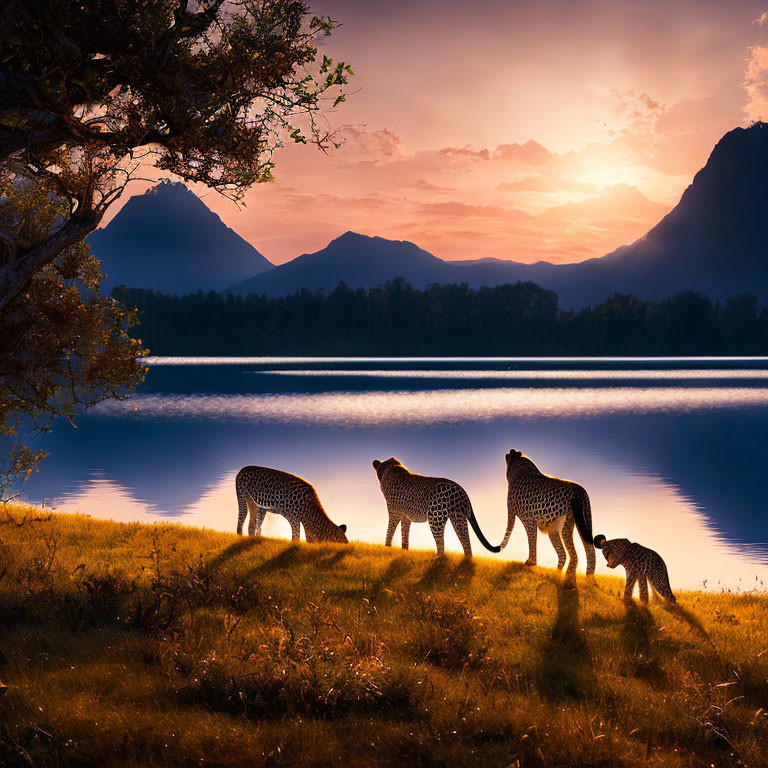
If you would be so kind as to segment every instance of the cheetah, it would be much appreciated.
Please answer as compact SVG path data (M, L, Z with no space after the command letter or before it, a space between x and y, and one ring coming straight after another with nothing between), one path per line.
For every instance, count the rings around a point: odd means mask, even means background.
M307 542L327 541L348 544L346 533L347 526L334 524L327 515L312 484L297 475L274 469L256 466L246 466L239 471L235 481L238 504L237 534L242 535L245 518L250 513L248 535L259 535L267 511L282 515L290 522L293 541L300 539L300 526L304 525Z
M491 552L500 552L500 547L489 544L479 527L466 491L456 482L443 478L419 475L411 472L395 456L384 461L374 460L373 462L387 506L389 519L385 542L386 546L390 546L397 527L401 523L402 549L408 549L411 522L428 522L436 543L438 557L444 555L444 534L446 522L450 519L463 548L466 557L472 557L472 552L467 523L468 521L483 546Z
M526 530L528 540L529 554L526 565L535 566L537 562L537 529L548 535L558 557L558 569L562 569L565 564L567 550L569 556L568 571L575 571L578 562L578 558L573 539L574 526L578 529L587 556L587 575L593 575L595 568L595 551L592 539L591 505L586 490L576 483L543 474L530 459L521 452L513 449L506 454L506 473L508 484L508 526L501 544L501 550L507 545L516 519L520 518Z
M657 552L625 539L606 540L605 535L597 535L594 540L594 545L603 552L609 568L615 568L619 565L623 565L626 572L625 601L631 602L635 583L639 581L640 600L648 604L648 581L655 592L674 604L676 599L671 589L666 564Z

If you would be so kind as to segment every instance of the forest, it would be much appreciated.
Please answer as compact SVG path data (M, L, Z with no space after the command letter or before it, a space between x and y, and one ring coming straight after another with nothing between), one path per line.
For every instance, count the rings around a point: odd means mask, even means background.
M141 324L130 331L155 355L362 355L395 356L662 355L756 355L768 353L768 308L761 307L755 295L743 293L717 303L696 292L681 292L657 302L640 300L630 295L612 294L601 304L575 311L559 309L557 295L529 282L474 289L464 285L433 285L422 291L399 278L380 287L353 290L342 283L331 293L302 291L280 299L260 295L234 296L208 291L174 297L154 291L117 287L112 296L138 311Z

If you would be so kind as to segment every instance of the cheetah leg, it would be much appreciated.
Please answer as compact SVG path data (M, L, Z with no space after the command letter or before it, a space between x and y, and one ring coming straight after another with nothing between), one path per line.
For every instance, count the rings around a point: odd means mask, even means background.
M465 557L472 557L471 541L469 534L467 518L463 516L450 517L454 529L462 545Z
M411 524L410 520L404 517L403 517L401 521L401 535L402 549L407 550L409 549L409 536Z
M529 555L525 565L534 566L537 564L537 538L538 530L535 521L525 521L524 523L528 539Z
M559 531L550 531L549 536L550 540L558 556L558 562L557 566L558 570L562 569L565 563L566 557L565 551Z
M627 573L624 597L625 602L632 602L632 596L634 589L635 584L638 578L636 573Z
M247 502L249 514L248 536L261 535L261 530L266 514L267 510L257 506L249 498Z
M248 505L248 498L244 491L237 487L236 490L238 506L237 533L238 535L242 535L243 531L243 526L249 510Z
M573 537L575 524L575 521L572 515L567 515L566 520L564 524L562 533L564 542L569 558L567 571L571 572L576 570L578 562L578 556Z
M400 521L400 518L394 515L390 514L388 526L386 534L385 542L385 546L391 546L393 537L398 525Z
M649 600L648 583L645 573L639 577L639 595L640 599L643 603L647 604Z
M586 569L587 576L593 576L595 572L596 562L596 553L594 543L588 541L587 542L583 542L585 547L587 564Z
M444 538L446 519L442 517L431 517L429 520L429 525L436 544L438 557L442 557L444 553Z

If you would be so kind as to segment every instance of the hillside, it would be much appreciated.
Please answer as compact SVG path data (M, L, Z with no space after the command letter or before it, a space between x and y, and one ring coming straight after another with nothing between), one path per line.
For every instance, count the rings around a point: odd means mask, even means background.
M252 246L231 229L196 196L182 184L164 182L139 195L132 196L107 226L94 232L87 240L107 276L103 287L107 293L116 285L160 290L168 293L179 294L200 290L220 290L237 281L271 268L272 264Z
M9 507L0 523L0 679L0 765L115 766L208 765L319 766L463 766L759 766L768 750L768 634L766 593L749 595L678 593L679 607L626 608L618 596L623 584L616 578L578 579L578 589L566 589L555 572L477 558L469 563L455 556L437 562L433 554L362 545L311 545L230 535L169 525L118 524Z
M640 299L657 301L680 291L695 290L717 301L747 290L758 295L762 305L768 303L768 189L764 181L768 174L768 124L756 123L747 129L737 128L725 135L715 146L704 168L698 172L676 207L642 238L601 258L573 264L527 263L494 259L444 261L410 243L348 232L320 250L230 287L232 293L262 293L272 297L289 295L303 288L332 290L342 281L353 289L377 285L400 276L421 290L431 283L465 283L474 288L528 280L558 294L561 308L580 308L598 303L614 292L629 293ZM589 212L591 221L598 212L610 220L611 202L646 213L661 208L631 187L620 185L610 195L564 206L572 219ZM562 216L560 209L551 209L539 217Z

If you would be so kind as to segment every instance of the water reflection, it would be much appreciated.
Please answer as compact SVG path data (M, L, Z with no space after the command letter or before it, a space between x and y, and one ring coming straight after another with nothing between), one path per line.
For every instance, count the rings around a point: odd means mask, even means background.
M127 402L106 404L80 422L77 431L62 425L45 441L53 456L25 489L30 500L56 499L57 508L121 520L177 519L185 523L233 531L235 526L234 473L245 464L263 464L295 471L315 484L333 520L348 523L351 539L382 542L387 518L370 459L396 455L418 472L451 476L466 487L488 539L499 541L506 525L504 455L511 446L528 452L544 471L578 480L590 491L596 528L610 537L625 536L659 550L668 561L673 587L724 586L749 589L768 581L768 525L764 517L768 494L762 483L763 444L768 424L768 391L764 369L717 370L709 363L693 373L688 386L669 386L669 379L661 375L662 386L627 386L626 372L600 371L606 386L577 386L595 367L577 371L573 386L562 386L570 377L553 371L548 382L561 385L484 388L487 376L465 376L464 388L384 391L379 367L350 377L376 390L315 392L320 375L305 375L302 368L288 376L263 376L274 382L291 380L291 391L249 394L220 395L226 384L240 391L257 377L249 367L210 367L208 376L220 376L220 387L207 378L207 395L159 394L154 367L145 393ZM520 526L503 557L525 559L525 537ZM412 547L434 548L427 525L412 527ZM290 528L282 518L269 514L263 532L288 537ZM544 537L539 546L541 564L554 565L556 557ZM197 369L179 366L175 376L193 384ZM467 374L453 361L439 374ZM433 372L416 372L426 388L435 377ZM451 530L445 544L459 552L459 543ZM321 370L339 376L324 360ZM688 374L678 368L660 373Z

